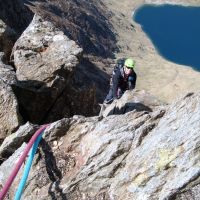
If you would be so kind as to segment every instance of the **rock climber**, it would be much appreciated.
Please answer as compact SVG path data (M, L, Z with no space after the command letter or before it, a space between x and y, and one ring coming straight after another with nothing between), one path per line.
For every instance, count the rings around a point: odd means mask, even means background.
M105 104L108 104L112 102L113 100L121 98L121 97L126 90L131 90L135 88L137 76L134 70L135 65L135 61L133 59L129 58L127 59L118 59L113 71L111 80L110 87L109 91L104 101Z

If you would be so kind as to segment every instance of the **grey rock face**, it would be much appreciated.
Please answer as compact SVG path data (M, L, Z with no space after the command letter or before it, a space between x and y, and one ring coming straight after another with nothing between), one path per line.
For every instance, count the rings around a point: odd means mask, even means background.
M0 184L2 189L2 183L5 183L10 175L12 171L14 166L15 166L16 162L20 157L24 150L26 146L26 145L24 142L21 147L16 150L12 156L13 157L8 158L4 163L0 165ZM20 180L20 178L18 178L22 176L22 171L19 171L19 175L20 176L15 179L16 180L10 189L9 192L13 194L15 193L15 188L19 185L17 185ZM5 197L6 200L9 200L11 196L7 195ZM13 196L12 199L14 198Z
M200 186L199 181L200 180L196 181L191 185L188 186L176 194L177 195L172 196L172 199L179 200L185 200L189 199L190 200L196 200L200 199ZM198 183L195 183L196 182Z
M146 111L150 112L154 110L155 107L160 106L165 104L156 98L145 91L143 90L133 90L131 91L126 91L120 99L116 100L110 104L103 104L102 107L100 114L100 116L106 117L107 116L111 115L124 114L133 110L140 111Z
M64 144L59 146L62 152L68 146L69 150L68 152L73 158L76 164L73 168L67 172L64 170L63 178L60 179L60 187L64 193L72 199L84 199L97 198L101 194L105 196L105 199L152 199L169 199L187 185L191 184L199 177L200 163L198 147L199 145L199 138L200 94L191 94L184 98L165 108L161 107L152 112L140 111L135 110L124 115L115 115L107 117L100 121L96 118L92 118L81 122L77 122L67 131L67 135L57 142L63 141ZM195 191L199 190L199 186Z
M200 93L193 95L191 94L171 105L164 116L160 121L158 125L151 133L146 136L140 145L127 156L127 160L134 160L134 163L128 163L116 178L119 180L117 184L113 184L110 189L112 196L119 197L116 199L126 199L130 198L135 199L169 199L177 192L188 184L196 180L199 176L199 152L197 151L199 144L199 127L200 97ZM126 191L126 195L122 198L122 192Z
M15 36L15 32L11 29L1 20L0 21L0 144L4 138L8 135L15 131L17 127L21 124L21 117L19 113L18 104L15 96L12 90L11 85L11 84L15 84L17 82L15 72L12 66L4 64L8 61L8 58L11 51L13 44L13 40L12 40Z
M82 49L78 47L74 41L70 40L60 31L53 26L50 22L42 20L39 16L35 15L32 22L17 41L15 44L13 51L14 61L17 71L16 71L18 79L21 81L31 80L35 81L42 82L47 86L50 87L54 85L56 81L59 82L59 79L64 79L69 77L74 70L76 65L78 64L78 56L80 56Z
M0 140L2 140L8 135L15 131L17 127L21 124L21 117L19 113L17 100L10 86L0 79Z
M17 35L16 35L15 31L8 26L0 19L0 52L4 52L5 56L4 57L4 61L7 62L9 61L9 57L12 50L13 45L16 40Z
M169 106L158 108L153 112L135 110L122 115L113 115L106 117L100 121L98 117L88 118L77 116L67 121L66 126L64 121L56 123L48 129L49 134L52 128L55 132L56 129L63 130L63 136L59 139L51 140L50 143L46 143L46 151L43 146L43 156L32 171L31 179L24 193L24 199L50 199L54 196L57 199L67 198L68 199L113 199L122 200L137 199L158 200L171 199L177 194L177 199L184 197L188 193L182 194L185 188L188 192L190 188L196 195L193 199L198 198L199 188L199 175L200 171L199 160L199 139L200 93L196 94L191 94ZM57 177L55 174L49 175L49 170L57 172ZM58 164L53 167L53 162ZM46 141L48 141L48 135L46 135ZM51 157L51 159L45 159L45 157ZM66 127L65 132L62 127ZM46 152L52 152L51 155ZM42 178L39 178L42 172ZM40 169L39 173L36 169Z
M28 122L24 125L19 127L19 129L14 133L5 138L5 139L1 145L0 148L0 157L4 159L8 158L9 156L13 154L15 150L19 148L25 142L29 141L31 137L39 127L40 126L33 125Z
M0 79L5 83L11 85L11 84L15 84L17 83L16 74L12 66L4 64L3 60L4 56L4 53L2 52L0 52Z
M13 51L13 57L16 68L17 79L19 80L17 86L14 86L14 90L19 100L22 112L26 119L34 123L43 123L47 121L53 121L76 114L81 114L94 113L93 109L95 102L95 93L92 87L81 89L73 86L73 75L82 53L82 49L77 46L75 42L71 40L60 31L51 23L40 18L39 16L35 15L34 19L15 44ZM81 106L78 105L82 102Z

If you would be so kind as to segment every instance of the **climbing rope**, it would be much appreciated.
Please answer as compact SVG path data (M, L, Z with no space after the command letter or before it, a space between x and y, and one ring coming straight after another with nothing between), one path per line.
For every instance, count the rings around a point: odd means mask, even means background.
M36 152L37 148L36 147L37 144L37 147L41 138L40 135L42 135L43 131L50 125L44 125L39 129L38 129L34 135L32 137L26 147L23 153L17 163L14 169L9 177L2 190L0 193L0 200L3 200L7 193L18 172L21 167L21 166L25 160L32 146L33 146L32 150ZM23 192L23 190L24 186L23 185L24 180L22 180L22 184L20 181L20 187L22 187L21 190L19 187L19 195L20 195L22 189ZM26 178L27 174L24 173L24 178ZM27 166L27 173L29 168L31 167ZM31 157L29 162L33 163L31 162L32 158ZM21 198L19 197L21 196L17 196L17 197ZM33 147L34 142L35 144ZM32 153L31 154L32 156Z
M42 136L43 131L37 138L37 139L33 145L33 146L29 154L29 157L25 166L23 175L18 187L17 191L16 192L14 200L20 200L21 198L22 193L24 189L28 176L31 168L32 162L34 158L34 156L36 152L40 141L42 137Z

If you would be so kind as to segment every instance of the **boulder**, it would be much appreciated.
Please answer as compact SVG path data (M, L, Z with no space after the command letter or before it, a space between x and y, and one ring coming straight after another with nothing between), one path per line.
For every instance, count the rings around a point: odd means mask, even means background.
M65 117L69 117L75 114L83 114L87 116L94 114L94 108L96 104L94 86L86 87L77 87L73 77L76 68L82 55L82 50L75 42L71 40L61 31L48 21L44 20L39 16L35 15L32 22L17 41L14 47L12 56L16 69L16 73L18 80L18 84L14 86L14 90L20 104L20 108L25 119L34 123L38 123L51 122ZM84 80L79 80L83 86Z
M23 33L17 41L13 49L13 55L14 63L16 68L16 72L18 80L23 81L33 81L31 86L34 88L41 82L45 87L58 87L59 83L68 81L78 63L78 58L83 50L78 47L76 43L68 38L64 33L54 27L52 23L48 21L43 20L39 15L35 15L31 23ZM63 89L56 88L61 90Z

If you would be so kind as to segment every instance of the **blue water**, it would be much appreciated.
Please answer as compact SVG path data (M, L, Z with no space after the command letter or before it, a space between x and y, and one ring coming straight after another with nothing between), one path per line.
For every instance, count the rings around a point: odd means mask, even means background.
M134 16L134 20L142 26L142 28L150 38L156 48L162 56L171 61L180 64L187 65L192 67L196 70L200 71L200 7L188 7L167 5L159 6L145 5L137 10Z

